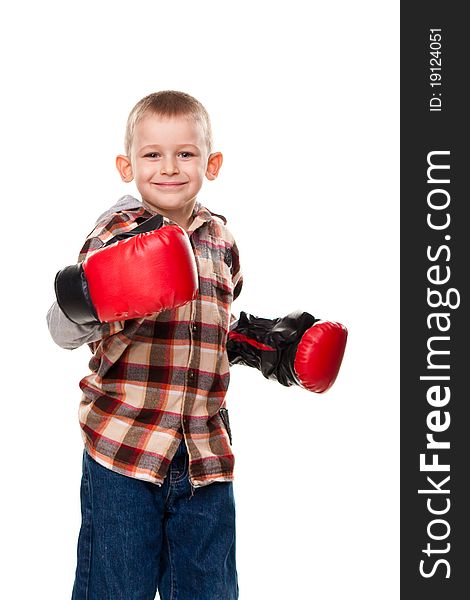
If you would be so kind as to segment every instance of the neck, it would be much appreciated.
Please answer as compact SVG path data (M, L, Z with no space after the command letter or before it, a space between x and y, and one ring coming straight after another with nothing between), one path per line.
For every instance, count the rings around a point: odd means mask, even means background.
M194 211L195 201L194 201L186 207L185 206L182 210L176 211L167 210L158 208L158 210L154 207L150 205L144 200L142 200L142 204L147 210L153 214L160 214L181 226L183 229L188 230L192 223L194 219L193 213Z

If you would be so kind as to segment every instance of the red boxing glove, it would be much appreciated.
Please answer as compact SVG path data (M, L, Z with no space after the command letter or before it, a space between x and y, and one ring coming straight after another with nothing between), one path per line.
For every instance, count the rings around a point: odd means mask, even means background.
M333 384L341 366L347 339L347 329L339 323L318 320L308 313L296 311L282 318L274 319L267 319L250 315L242 311L236 327L228 333L227 350L230 364L242 364L259 369L266 378L276 380L283 385L290 386L294 384L317 393L326 392Z
M335 381L341 365L347 340L347 329L338 322L318 321L306 331L299 342L294 362L294 369L301 386L310 391L321 393L329 389Z
M142 317L183 305L196 298L198 290L198 277L195 259L187 233L178 224L161 227L162 219L157 220L161 228L133 235L131 231L118 241L111 240L106 246L92 253L81 263L64 268L56 275L55 288L58 304L69 319L79 324L94 322L109 322Z

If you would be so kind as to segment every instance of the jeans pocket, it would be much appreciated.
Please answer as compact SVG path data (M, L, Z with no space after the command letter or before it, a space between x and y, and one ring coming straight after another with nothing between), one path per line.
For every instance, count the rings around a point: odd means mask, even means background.
M219 413L226 429L229 437L230 444L232 445L232 436L231 432L230 425L228 410L225 408L219 408Z

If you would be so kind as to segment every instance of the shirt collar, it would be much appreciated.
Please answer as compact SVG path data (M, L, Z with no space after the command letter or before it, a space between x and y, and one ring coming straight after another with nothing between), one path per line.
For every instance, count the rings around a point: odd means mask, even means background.
M192 213L193 219L187 231L188 235L189 235L198 228L205 223L213 220L213 217L209 210L196 200ZM170 224L175 224L175 222L168 218L164 216L163 221L165 225Z
M209 210L202 205L200 201L196 200L192 212L193 220L188 230L188 234L189 234L205 223L213 221L213 216ZM116 205L115 205L107 212L111 212L117 210L130 210L139 208L151 215L158 214L154 211L152 211L143 205L141 201L129 195L128 195L121 198ZM167 217L163 217L163 221L165 225L170 224L174 224L176 223Z
M189 227L188 234L189 234L206 222L209 222L213 220L213 217L209 210L196 200L193 210L192 215L194 217L192 222Z

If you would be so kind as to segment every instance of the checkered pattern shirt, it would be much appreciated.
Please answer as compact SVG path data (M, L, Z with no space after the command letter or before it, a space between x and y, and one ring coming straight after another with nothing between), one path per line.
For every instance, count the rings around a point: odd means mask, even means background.
M234 458L231 448L231 437L225 398L230 378L226 342L231 322L235 320L231 312L231 303L239 295L242 285L238 248L223 216L214 214L197 202L193 211L194 220L188 230L199 273L199 292L195 300L183 306L142 318L115 322L101 326L102 338L88 344L93 353L89 366L91 372L80 381L82 396L78 411L82 437L87 451L100 464L119 473L161 485L181 439L184 435L189 455L189 479L193 487L200 487L216 481L233 481ZM142 206L111 214L99 222L87 238L79 256L80 262L117 234L131 230L153 215ZM173 222L164 216L164 226Z

